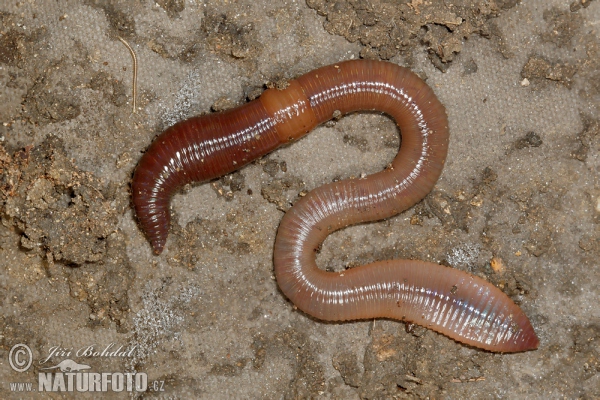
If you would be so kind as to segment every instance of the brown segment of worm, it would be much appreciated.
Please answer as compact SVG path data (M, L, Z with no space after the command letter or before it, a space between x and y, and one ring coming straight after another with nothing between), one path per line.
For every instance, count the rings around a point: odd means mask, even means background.
M339 321L384 317L413 322L439 332L463 343L495 352L514 352L536 349L539 341L526 315L513 301L489 282L462 271L422 261L400 260L382 261L338 273L322 271L315 263L315 251L331 232L349 225L391 217L419 202L430 191L441 174L448 148L448 123L445 110L429 86L409 70L388 62L354 60L320 68L291 81L285 90L269 89L258 99L238 108L222 113L193 118L174 125L157 138L140 160L132 182L132 198L138 220L157 254L161 253L165 245L169 227L169 203L171 195L186 183L210 180L237 169L284 144L299 138L335 115L364 110L380 111L391 116L400 128L402 143L396 157L385 170L362 179L350 179L327 184L314 190L297 202L282 219L275 241L274 260L276 279L283 293L301 310L319 319Z

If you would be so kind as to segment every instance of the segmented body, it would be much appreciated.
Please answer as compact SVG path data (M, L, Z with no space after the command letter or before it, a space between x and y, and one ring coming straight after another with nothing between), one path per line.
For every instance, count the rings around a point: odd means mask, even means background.
M409 321L428 327L467 344L493 351L510 352L537 348L538 340L525 314L501 291L484 280L461 271L427 262L403 260L382 261L338 273L320 271L315 262L315 252L329 233L348 225L390 217L412 206L430 192L442 171L448 148L448 123L445 110L429 86L407 69L386 62L355 60L320 68L291 81L285 90L268 89L260 98L238 108L222 113L192 118L175 125L159 136L140 160L132 183L133 201L140 224L158 255L164 249L169 227L169 201L173 193L186 183L210 180L235 170L282 145L299 138L335 115L367 110L383 112L392 117L400 128L402 141L399 152L387 169L362 179L351 179L327 184L314 190L295 204L283 218L277 234L274 251L275 274L281 290L301 310L322 320L350 320L383 317Z

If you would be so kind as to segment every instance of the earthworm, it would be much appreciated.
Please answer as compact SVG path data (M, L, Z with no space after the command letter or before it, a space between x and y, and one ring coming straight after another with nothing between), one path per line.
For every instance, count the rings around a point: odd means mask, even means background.
M516 352L538 348L538 339L526 315L507 295L485 280L462 271L428 262L407 260L381 261L340 272L327 272L318 268L315 261L317 249L331 232L352 224L389 218L410 207L427 195L441 174L447 153L449 132L445 109L428 86L409 70L388 62L364 60L353 60L317 69L291 81L284 90L268 89L257 99L233 110L192 118L176 124L158 136L140 160L132 182L133 203L140 224L149 239L156 254L160 254L165 246L169 225L169 200L173 193L186 183L210 180L235 170L282 145L298 139L333 116L362 110L382 112L392 117L400 128L401 144L398 154L385 170L364 178L342 180L319 187L298 201L283 217L276 236L274 250L275 275L281 291L302 311L319 319L334 321L389 318L415 323L434 330L466 344L496 352Z

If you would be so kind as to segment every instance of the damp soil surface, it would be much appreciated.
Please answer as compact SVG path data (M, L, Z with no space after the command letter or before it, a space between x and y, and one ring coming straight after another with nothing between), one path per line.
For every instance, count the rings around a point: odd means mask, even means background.
M461 398L600 398L600 2L591 0L439 0L265 0L120 2L93 0L69 2L27 1L1 3L0 9L0 398L41 398L38 373L60 372L59 362L69 359L95 372L145 373L149 383L144 392L132 392L133 397L156 398L364 399ZM428 82L447 109L452 137L444 174L431 193L412 208L388 220L346 228L329 236L316 257L321 268L335 272L378 260L401 258L428 260L470 272L497 285L527 313L540 339L540 349L522 354L494 354L464 346L427 329L389 320L325 323L299 312L279 291L273 274L272 247L280 218L300 197L324 183L378 172L392 160L400 144L399 133L390 118L374 113L356 113L325 124L298 142L278 150L219 180L183 188L172 200L172 225L165 252L156 257L137 225L130 203L130 179L140 156L158 133L185 117L225 110L255 99L266 87L282 87L288 80L320 66L356 58L387 60L410 68ZM33 364L23 373L14 368L18 343L29 347ZM133 98L134 61L124 41L134 50L137 69L136 102ZM130 393L106 391L103 398L128 398ZM66 390L57 395L73 399L83 394ZM35 393L14 384L32 382Z

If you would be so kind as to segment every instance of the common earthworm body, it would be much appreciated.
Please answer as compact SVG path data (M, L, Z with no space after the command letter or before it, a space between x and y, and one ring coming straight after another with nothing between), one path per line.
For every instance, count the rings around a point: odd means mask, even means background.
M158 136L141 159L134 174L132 185L133 204L141 227L149 239L156 254L160 254L164 248L170 223L169 202L173 193L186 183L207 181L231 172L281 146L301 137L336 114L367 110L383 112L394 118L400 129L402 140L398 154L386 169L363 179L348 179L321 186L299 200L283 217L276 238L274 250L275 275L282 291L300 310L322 320L339 321L378 318L392 318L425 326L466 344L496 352L518 352L537 348L539 342L527 317L511 299L489 282L465 272L429 262L405 260L381 261L340 272L326 272L316 266L316 251L330 232L352 224L389 218L412 206L430 192L442 171L448 148L448 123L445 110L429 86L409 70L388 62L355 60L320 68L291 81L284 90L268 89L259 98L240 107L225 112L192 118L176 124Z

